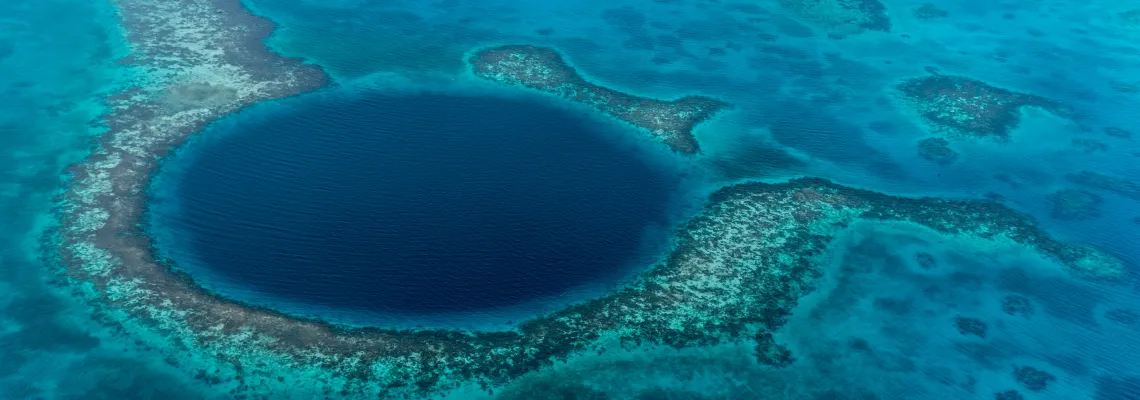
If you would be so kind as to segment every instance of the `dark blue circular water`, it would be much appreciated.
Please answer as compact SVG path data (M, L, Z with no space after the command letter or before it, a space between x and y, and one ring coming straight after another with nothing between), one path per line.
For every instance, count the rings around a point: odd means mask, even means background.
M186 254L184 270L229 283L216 291L248 300L253 294L326 308L360 310L402 314L466 312L512 306L562 294L575 288L624 275L633 261L646 255L646 228L664 225L679 183L675 173L650 165L622 135L631 135L572 111L535 101L479 96L430 94L406 96L329 96L297 103L283 109L236 116L241 122L220 125L167 161L154 187L151 224L162 252Z

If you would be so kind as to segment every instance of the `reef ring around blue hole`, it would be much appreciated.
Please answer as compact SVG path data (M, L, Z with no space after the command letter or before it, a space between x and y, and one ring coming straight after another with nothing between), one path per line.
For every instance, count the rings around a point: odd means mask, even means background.
M645 159L656 155L639 152L636 135L575 108L559 106L542 97L426 93L412 94L348 93L314 95L255 107L212 126L165 159L149 190L147 229L161 258L171 260L205 289L231 299L296 315L350 325L392 324L391 316L409 323L435 325L467 315L486 315L518 321L595 295L650 264L668 240L671 215L676 215L682 183L675 171Z

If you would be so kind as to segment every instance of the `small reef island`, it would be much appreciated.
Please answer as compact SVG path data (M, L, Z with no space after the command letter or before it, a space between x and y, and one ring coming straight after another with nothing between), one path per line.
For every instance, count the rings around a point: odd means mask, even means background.
M664 101L641 97L625 93L592 83L586 80L553 49L526 45L509 45L479 50L468 59L475 75L484 79L536 89L591 106L605 113L646 131L678 153L691 154L699 152L699 146L692 132L695 126L715 115L719 111L729 107L728 103L702 96L688 96L672 101Z
M1122 261L1098 250L1053 239L1022 214L994 202L901 197L847 187L814 177L779 183L740 183L716 190L696 216L675 229L672 249L636 279L609 294L521 323L516 330L500 332L444 330L349 329L238 303L208 292L155 254L151 241L140 227L148 180L162 157L209 122L258 102L307 92L326 85L322 70L269 52L262 43L273 26L245 10L238 0L195 0L172 3L119 0L120 14L134 52L128 62L146 71L151 79L111 100L117 107L105 118L109 131L99 140L96 152L74 168L59 211L61 227L50 240L62 279L92 308L100 321L163 352L168 362L228 391L235 398L330 398L420 398L461 388L495 389L525 375L586 352L617 351L652 345L682 348L730 342L754 342L758 362L779 367L795 356L772 337L822 272L817 261L837 235L859 220L918 224L952 238L1020 246L1066 266L1071 274L1091 280L1114 280L1124 273ZM665 102L628 95L587 82L552 50L523 45L480 50L472 61L477 76L549 92L586 104L652 133L681 154L698 150L691 128L726 105L700 96ZM1001 133L1007 113L993 119L964 125Z
M984 82L967 77L933 74L933 75L905 80L896 86L908 105L937 132L953 137L966 138L983 138L1003 142L1008 141L1010 132L1020 124L1021 109L1025 107L1036 107L1062 117L1070 117L1071 112L1061 104L1036 95L1020 93L990 85Z

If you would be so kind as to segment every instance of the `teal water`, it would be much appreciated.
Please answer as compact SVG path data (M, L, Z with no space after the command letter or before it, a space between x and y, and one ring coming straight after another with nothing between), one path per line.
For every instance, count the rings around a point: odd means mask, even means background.
M103 99L132 81L133 73L116 65L113 61L128 54L112 5L104 2L54 1L7 1L0 3L0 145L0 230L3 244L0 248L0 399L45 399L204 398L199 390L189 387L185 376L159 359L145 356L144 346L117 339L93 321L87 309L73 301L66 290L50 283L54 278L43 261L43 237L54 223L52 212L67 166L85 158L95 137L102 133Z
M1140 182L1140 98L1140 26L1119 16L1134 6L1123 2L937 2L947 16L929 19L914 17L919 1L886 1L893 30L829 38L817 25L782 10L776 2L623 1L600 4L589 2L440 1L405 4L359 1L250 0L247 6L281 25L267 43L281 54L304 57L326 68L338 84L349 86L432 86L463 72L463 54L477 46L521 42L556 46L590 78L622 90L663 98L695 93L722 98L737 107L696 131L704 153L693 160L709 184L810 175L874 190L909 195L999 197L1061 238L1102 247L1135 266L1140 256L1140 203L1120 192L1078 185L1065 177L1085 169ZM1140 322L1128 323L1121 310L1140 312L1136 283L1109 285L1080 282L1059 272L1056 266L1013 250L955 243L926 232L891 226L860 226L841 240L828 261L819 289L805 299L779 337L801 357L793 367L776 371L757 366L744 346L591 356L528 376L493 398L781 398L826 399L995 398L995 393L1017 389L1026 399L1140 399L1140 367L1132 356L1140 346ZM229 397L146 349L149 343L104 331L63 289L51 285L40 246L66 166L81 160L100 131L101 99L127 84L129 74L113 63L127 53L110 3L61 1L0 3L0 196L4 240L0 255L0 398L225 398ZM1008 143L952 139L958 158L946 166L920 157L915 144L929 135L924 125L886 95L893 81L926 74L924 66L1065 102L1080 112L1076 122L1030 109ZM1056 192L1080 189L1098 196L1098 205L1079 219L1058 217ZM1028 365L1056 377L1039 393L1014 380L1013 370ZM957 317L978 318L989 325L984 338L962 334L952 325ZM1007 314L1002 305L1011 295L1026 299L1032 314ZM938 268L923 269L918 254L930 254ZM1110 127L1138 133L1134 136L1113 135Z

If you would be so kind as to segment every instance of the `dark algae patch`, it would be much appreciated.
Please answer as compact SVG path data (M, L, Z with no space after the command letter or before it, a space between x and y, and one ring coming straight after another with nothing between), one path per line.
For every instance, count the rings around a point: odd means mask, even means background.
M593 107L607 114L646 131L653 137L663 142L676 152L684 154L699 153L699 146L692 130L700 123L713 117L718 112L731 106L727 103L704 96L688 96L669 101L648 98L622 92L587 81L554 49L524 45L509 45L484 49L475 52L468 60L475 75L481 78L502 83L521 86L553 94L566 99Z
M1005 141L1012 130L1018 126L1021 117L1020 112L1023 107L1037 107L1062 116L1067 116L1069 112L1060 104L1036 95L1019 93L993 86L981 81L966 77L949 75L931 75L905 80L896 86L916 112L937 131L954 136L985 138Z

